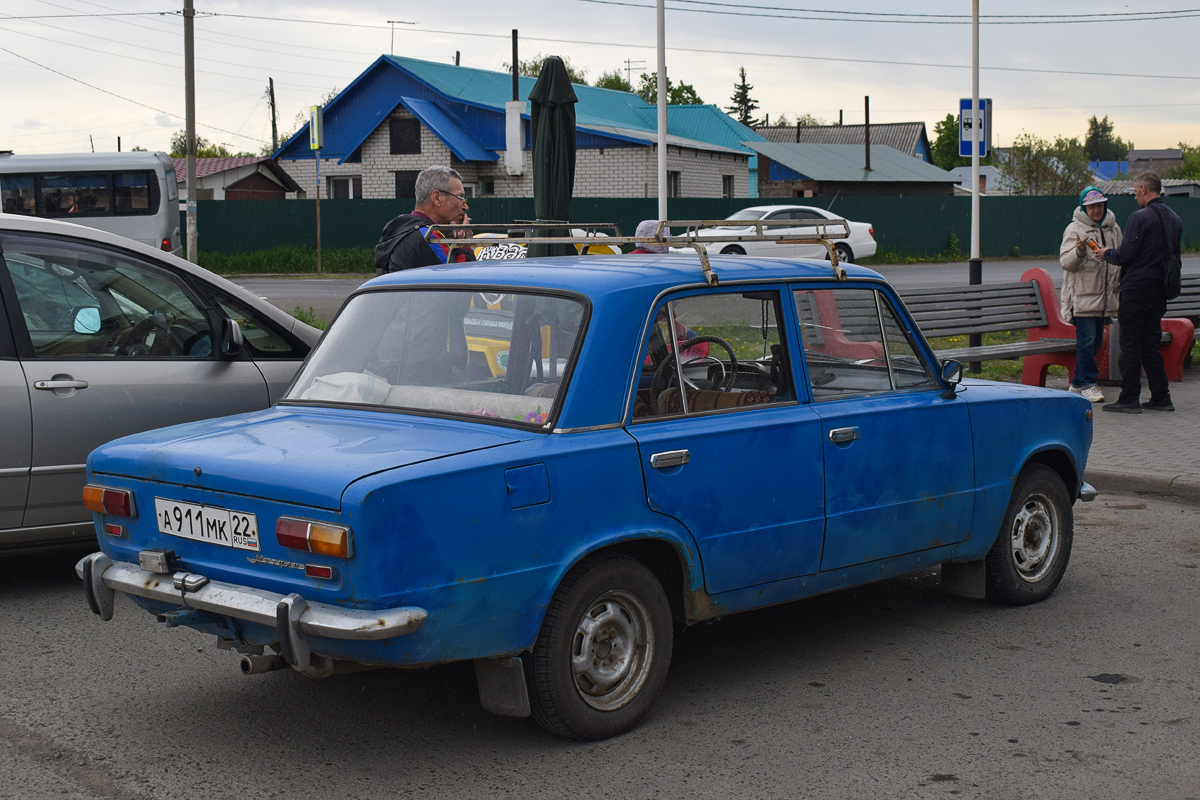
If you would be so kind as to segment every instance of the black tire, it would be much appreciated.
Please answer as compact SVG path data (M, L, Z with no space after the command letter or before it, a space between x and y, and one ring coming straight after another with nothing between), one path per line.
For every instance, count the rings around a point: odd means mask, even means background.
M1019 474L1000 530L986 560L987 597L994 602L1007 605L1023 605L1043 600L1055 591L1067 567L1073 542L1073 514L1071 498L1060 476L1050 467L1040 464L1030 464Z
M853 253L849 246L843 243L838 243L835 246L839 263L853 263Z
M720 251L722 255L746 255L745 251L742 247L735 245L730 245L725 247Z
M614 736L631 728L645 715L663 686L671 658L673 627L668 601L659 582L642 563L628 556L600 555L578 565L568 573L552 598L526 669L532 715L539 724L553 733L578 740L596 740ZM574 655L591 651L590 663Z

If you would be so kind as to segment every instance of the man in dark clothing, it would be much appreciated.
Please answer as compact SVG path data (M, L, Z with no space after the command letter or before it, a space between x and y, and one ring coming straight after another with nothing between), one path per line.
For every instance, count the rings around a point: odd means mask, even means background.
M1121 266L1119 308L1118 313L1120 353L1118 363L1122 377L1122 388L1117 402L1102 406L1105 411L1141 414L1142 410L1174 411L1161 352L1161 322L1166 310L1166 297L1164 285L1164 261L1168 254L1163 247L1163 231L1165 226L1167 248L1173 253L1179 252L1182 233L1182 220L1160 199L1161 181L1156 173L1146 172L1138 175L1134 181L1135 197L1141 209L1129 216L1121 245L1116 248L1106 248L1099 253L1107 262ZM1148 402L1139 404L1141 388L1141 372L1144 367L1151 395Z
M447 246L426 239L430 225L468 223L466 198L461 176L454 170L444 166L433 166L421 171L415 182L416 206L412 213L398 216L386 224L375 250L376 275L417 267L474 260L473 252L466 248L452 250ZM434 230L429 239L444 239L440 231ZM463 231L455 231L456 237Z

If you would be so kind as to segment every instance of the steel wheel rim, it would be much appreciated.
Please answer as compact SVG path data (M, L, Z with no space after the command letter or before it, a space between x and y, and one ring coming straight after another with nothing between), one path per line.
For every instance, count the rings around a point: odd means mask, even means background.
M574 684L582 700L592 708L602 711L612 711L623 707L635 697L647 680L653 660L655 633L648 608L638 595L626 590L609 590L594 600L579 620L572 642L570 665Z
M1027 497L1013 520L1009 539L1010 557L1019 577L1029 583L1035 583L1046 577L1055 562L1060 543L1059 528L1059 517L1055 506L1049 498L1042 494L1033 494Z

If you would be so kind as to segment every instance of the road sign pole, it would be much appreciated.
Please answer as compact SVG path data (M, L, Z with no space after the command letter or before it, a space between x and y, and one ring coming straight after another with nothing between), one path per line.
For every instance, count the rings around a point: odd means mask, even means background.
M971 216L971 237L969 267L969 285L978 285L982 283L982 264L980 250L980 184L981 121L979 91L979 0L972 0L972 89L971 136L972 140L971 157L971 183L972 187ZM983 337L979 334L972 334L969 339L969 344L972 348L981 346ZM971 373L981 373L981 362L973 361L968 365Z

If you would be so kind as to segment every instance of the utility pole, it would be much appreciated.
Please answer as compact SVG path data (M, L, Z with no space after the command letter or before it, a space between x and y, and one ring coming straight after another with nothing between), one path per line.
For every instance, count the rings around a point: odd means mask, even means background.
M278 150L279 145L278 141L277 120L277 109L274 90L273 78L269 78L268 93L271 116L272 144L272 153Z
M971 232L969 268L969 285L978 285L982 283L982 266L980 242L980 195L979 190L980 158L982 127L980 123L979 74L979 0L972 0L972 131L971 180L972 193L971 198ZM981 347L982 334L972 334L969 339L969 347ZM969 371L973 373L981 373L981 363L972 361L969 365Z
M640 60L634 61L626 58L625 62L627 71L627 82L632 88L632 68L638 68L640 69L645 67L645 62Z
M667 140L667 84L665 46L665 0L657 0L656 18L657 24L657 111L658 179L658 220L668 220L668 199Z
M197 194L196 167L195 107L194 61L194 21L195 13L192 0L184 0L184 26L186 118L186 184L187 196L186 219L186 247L188 260L193 263L198 263Z

